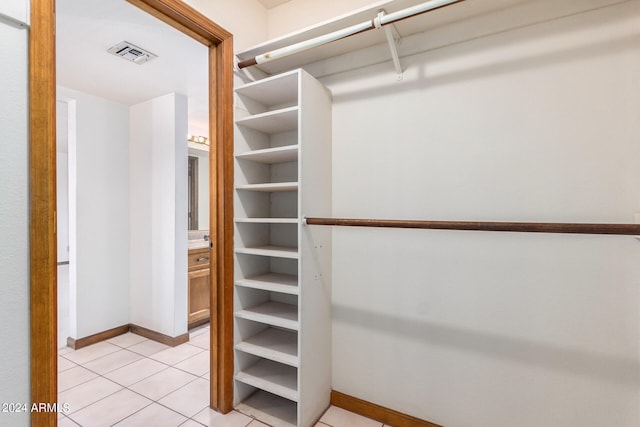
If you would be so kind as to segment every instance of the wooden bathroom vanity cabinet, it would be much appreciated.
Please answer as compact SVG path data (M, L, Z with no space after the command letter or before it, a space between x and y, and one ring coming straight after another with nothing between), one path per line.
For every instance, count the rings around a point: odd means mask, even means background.
M190 249L188 252L188 328L194 327L209 321L210 313L210 248L201 248L199 249Z

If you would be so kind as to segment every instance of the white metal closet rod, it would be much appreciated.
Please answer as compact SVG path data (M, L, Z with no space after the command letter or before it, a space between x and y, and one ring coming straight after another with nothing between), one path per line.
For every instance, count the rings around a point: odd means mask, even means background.
M273 60L288 56L316 47L356 34L373 29L428 12L443 7L464 1L466 0L431 0L424 3L385 15L375 17L371 20L304 41L271 51L240 62L238 64L238 68L242 69L253 65L257 65L269 62Z

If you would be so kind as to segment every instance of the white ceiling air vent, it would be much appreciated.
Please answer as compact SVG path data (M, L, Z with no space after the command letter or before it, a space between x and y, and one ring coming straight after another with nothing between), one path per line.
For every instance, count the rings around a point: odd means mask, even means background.
M139 65L143 64L157 57L158 56L154 54L126 41L124 41L112 47L107 50L108 52L127 60L131 61Z

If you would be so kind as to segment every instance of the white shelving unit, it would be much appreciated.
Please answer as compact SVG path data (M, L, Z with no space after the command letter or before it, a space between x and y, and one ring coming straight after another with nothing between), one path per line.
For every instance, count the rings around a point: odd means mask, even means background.
M303 216L331 216L331 95L321 84L303 70L295 70L236 88L235 185L235 407L271 425L305 427L313 426L329 405L331 386L331 323L330 314L331 292L331 232L329 228L303 226Z

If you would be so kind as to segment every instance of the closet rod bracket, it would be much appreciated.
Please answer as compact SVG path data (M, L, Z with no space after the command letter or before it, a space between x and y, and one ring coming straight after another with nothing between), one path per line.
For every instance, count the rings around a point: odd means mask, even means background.
M382 29L384 30L387 41L397 76L397 80L399 81L403 79L403 73L398 53L397 47L397 43L400 38L399 34L395 28L393 24L382 25L382 17L387 13L383 10L380 10L377 16L373 19L373 24L376 29Z

